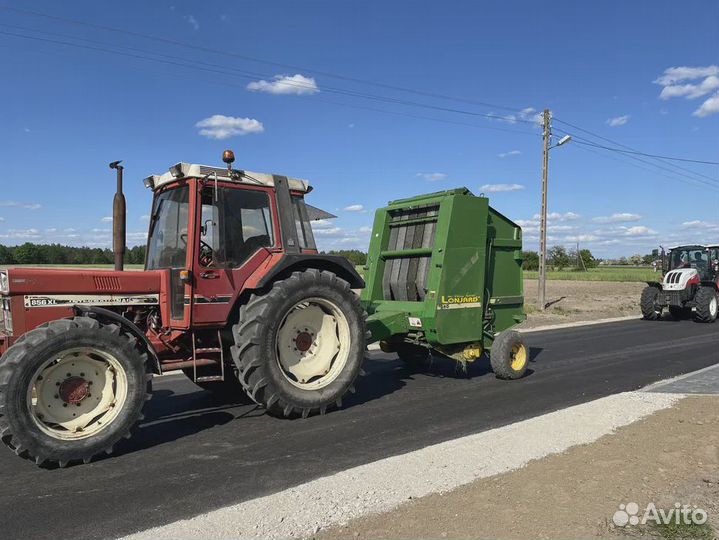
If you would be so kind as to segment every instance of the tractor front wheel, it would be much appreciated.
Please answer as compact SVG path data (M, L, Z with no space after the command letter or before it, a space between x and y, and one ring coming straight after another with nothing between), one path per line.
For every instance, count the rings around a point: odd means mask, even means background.
M273 415L288 417L300 415L305 417L316 412L324 413L326 409L339 404L360 372L365 353L366 341L365 313L356 294L351 289L349 283L330 272L312 269L292 273L288 278L276 281L265 294L253 294L247 303L240 308L239 323L233 327L235 345L231 348L233 358L238 369L240 382L249 396Z
M662 307L657 305L657 301L661 290L654 286L648 286L643 289L641 296L640 305L642 315L645 320L656 320L660 318L662 313Z
M696 309L694 315L695 320L698 322L712 323L716 320L719 310L719 293L713 287L703 286L700 287L695 296Z
M490 361L492 369L496 376L501 379L517 379L521 377L525 374L529 360L529 351L518 332L510 330L505 330L496 336L492 345L490 353Z
M51 321L25 334L0 358L0 434L2 441L18 455L35 461L38 465L48 462L63 466L74 461L88 462L99 453L112 453L113 446L122 438L130 437L130 431L142 417L142 409L151 394L150 385L151 374L146 371L147 354L140 347L136 338L126 333L116 324L103 324L89 316Z

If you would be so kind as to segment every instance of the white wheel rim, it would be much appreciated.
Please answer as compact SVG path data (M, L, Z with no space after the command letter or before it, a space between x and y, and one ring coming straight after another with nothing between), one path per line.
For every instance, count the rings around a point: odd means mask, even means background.
M715 294L714 296L710 302L709 309L711 317L716 317L717 313L718 306L717 301L717 297Z
M81 347L63 351L44 363L34 374L27 395L28 408L35 423L42 432L54 438L64 440L77 440L90 437L105 429L117 418L127 398L128 390L127 375L118 360L110 354L96 349Z
M276 341L277 360L283 374L293 385L304 390L318 390L331 384L342 372L347 364L351 340L348 322L343 312L333 303L325 299L317 298L310 298L300 302L291 308L283 319L278 330Z

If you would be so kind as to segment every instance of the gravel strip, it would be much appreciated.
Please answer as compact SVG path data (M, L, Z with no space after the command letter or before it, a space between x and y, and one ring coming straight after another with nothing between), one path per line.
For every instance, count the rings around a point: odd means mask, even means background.
M360 466L270 495L134 534L125 538L136 540L144 539L299 538L318 532L321 528L341 524L363 515L391 510L410 499L438 492L445 492L479 479L520 468L533 460L564 451L573 446L590 443L622 426L627 425L655 412L671 406L684 395L630 392L610 396L481 433L430 446L423 449Z

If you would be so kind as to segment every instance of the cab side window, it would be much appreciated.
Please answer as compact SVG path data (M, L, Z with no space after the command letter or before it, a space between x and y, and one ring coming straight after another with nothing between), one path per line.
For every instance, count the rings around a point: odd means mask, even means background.
M220 192L216 194L214 188L205 188L202 193L202 222L199 260L202 266L211 267L235 268L240 266L250 258L258 249L275 245L269 197L265 191L231 188L219 188Z

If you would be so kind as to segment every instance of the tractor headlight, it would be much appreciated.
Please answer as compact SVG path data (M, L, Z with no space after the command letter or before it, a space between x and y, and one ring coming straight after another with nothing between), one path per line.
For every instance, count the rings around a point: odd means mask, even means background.
M0 294L4 294L5 295L9 294L9 277L7 272L5 271L0 271Z

